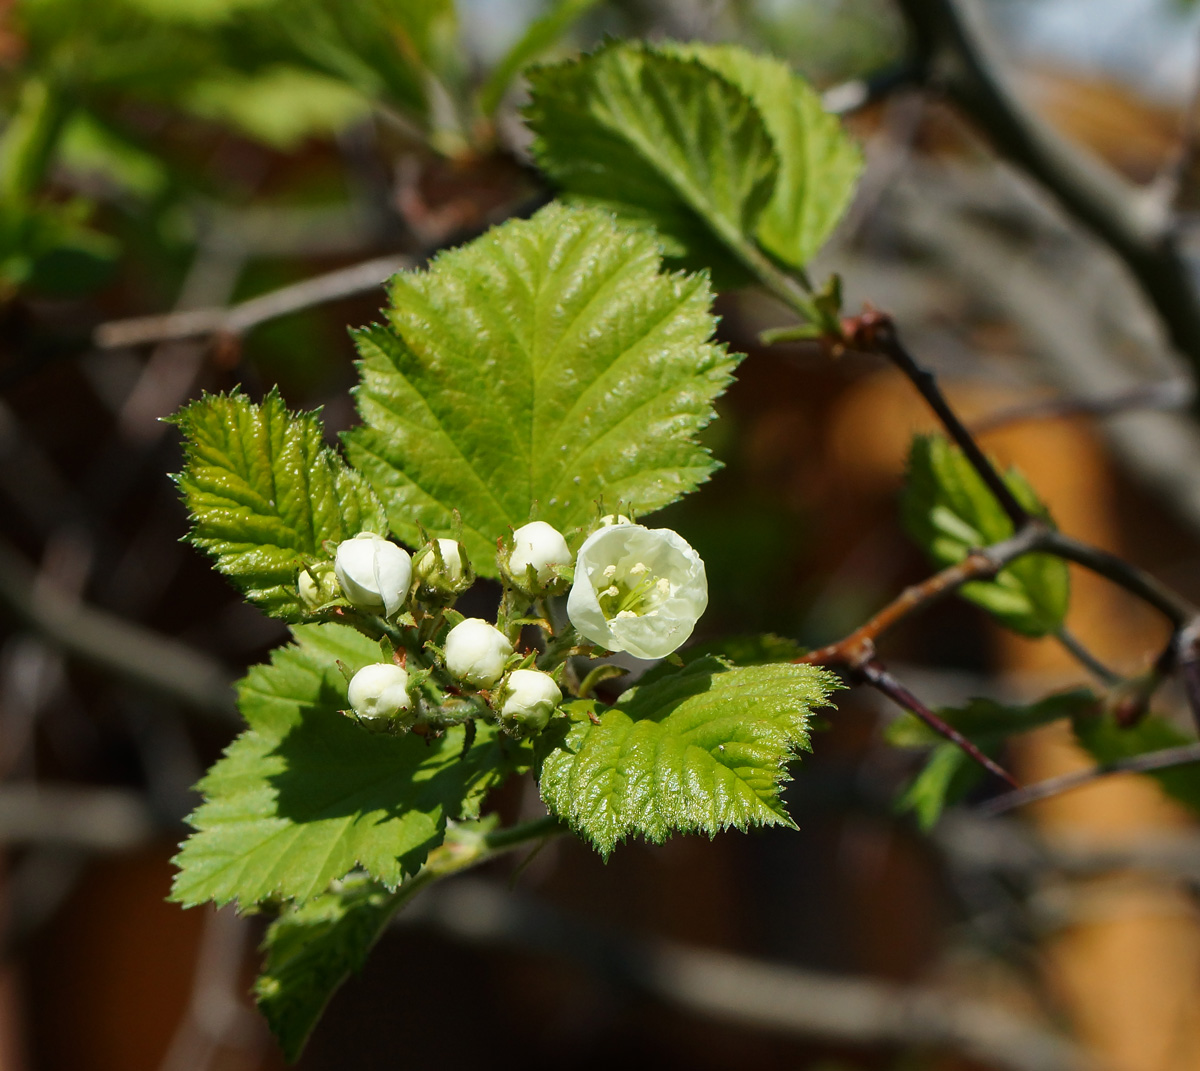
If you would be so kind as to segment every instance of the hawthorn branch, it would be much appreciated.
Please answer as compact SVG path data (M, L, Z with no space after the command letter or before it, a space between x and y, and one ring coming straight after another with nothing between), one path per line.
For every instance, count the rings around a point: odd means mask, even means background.
M875 657L876 641L889 629L903 619L954 592L967 582L992 578L1007 565L1037 547L1047 530L1039 523L1030 523L1010 539L972 552L963 561L944 569L923 581L907 588L895 599L864 624L843 639L802 656L797 662L844 667L851 670L857 670Z
M858 317L846 323L848 342L853 348L885 357L907 377L936 415L948 435L961 450L993 495L1012 524L1014 531L1019 531L1031 521L1031 517L978 444L975 438L951 407L937 383L935 375L920 364L902 342L891 315L875 310L868 310Z
M985 754L971 741L960 732L937 715L900 682L877 660L870 660L856 669L854 675L915 715L934 731L956 745L975 762L1013 788L1018 789L1017 782L1006 770Z
M981 805L980 810L987 815L995 815L1087 785L1103 777L1126 772L1147 772L1196 763L1200 763L1200 743L1150 752L1102 764L1088 770L1076 772L1040 781L994 798Z

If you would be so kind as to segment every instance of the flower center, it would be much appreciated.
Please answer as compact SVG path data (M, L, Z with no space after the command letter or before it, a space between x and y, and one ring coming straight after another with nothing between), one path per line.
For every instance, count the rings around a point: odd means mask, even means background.
M655 578L643 562L638 561L624 568L611 563L603 571L603 582L607 585L597 591L598 601L606 619L656 616L662 601L670 595L670 581L665 578Z

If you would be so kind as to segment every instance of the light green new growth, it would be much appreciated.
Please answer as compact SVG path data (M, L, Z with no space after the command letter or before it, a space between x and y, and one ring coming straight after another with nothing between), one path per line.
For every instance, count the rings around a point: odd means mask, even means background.
M363 382L356 396L364 424L345 435L347 453L385 501L392 528L402 540L416 544L418 523L437 536L452 535L455 509L461 514L468 553L479 574L495 576L496 541L535 516L566 533L593 522L599 500L644 514L668 504L706 480L716 465L694 436L713 416L712 402L727 386L737 359L712 342L711 292L706 277L663 273L653 236L628 230L599 210L550 205L529 221L511 220L467 246L438 256L427 271L402 273L391 281L390 324L356 332Z
M693 268L735 269L772 193L780 162L762 117L744 93L705 64L637 42L614 42L583 58L529 71L532 100L525 117L537 137L533 150L540 166L576 200L607 207L633 222L654 227L663 238L665 251Z
M1012 523L963 453L940 436L919 436L913 439L901 511L906 528L939 567L962 561L971 551L1004 540L1013 534ZM1061 627L1069 604L1069 576L1066 561L1047 554L1032 554L1021 557L989 581L974 581L963 586L960 594L986 609L1010 629L1037 638ZM1049 520L1048 512L1024 477L1012 468L1003 477L1020 503L1031 513Z
M239 706L249 725L199 785L206 799L188 820L196 830L174 860L179 868L171 898L190 906L211 899L220 905L236 898L244 906L270 897L305 901L357 867L390 887L415 871L442 840L447 818L473 817L486 791L522 766L524 751L511 742L500 748L494 727L481 724L474 745L463 755L463 729L456 726L428 742L419 735L390 736L371 733L340 712L346 705L346 681L337 664L339 660L352 672L379 659L379 644L351 628L331 623L294 628L296 645L276 650L270 664L255 667L239 686Z
M755 243L783 264L801 271L831 233L850 201L862 164L860 151L846 136L836 118L824 112L818 95L783 63L730 45L612 43L581 59L531 71L532 101L525 116L537 136L533 150L540 165L575 199L607 206L632 221L654 226L664 238L666 252L691 267L711 267L722 281L734 283L758 274Z
M821 99L811 86L777 58L754 54L734 45L693 44L674 46L678 54L692 57L722 75L747 95L759 111L777 152L779 168L770 200L760 216L754 235L765 251L792 268L803 269L827 240L851 201L864 162L858 146L847 137L838 119L824 110Z
M269 614L293 620L304 614L297 595L296 579L301 560L324 557L322 541L344 539L365 530L387 535L387 521L381 504L362 476L350 469L324 442L317 413L290 413L275 389L258 406L241 394L207 395L185 407L173 419L185 436L185 466L177 480L193 522L189 541L213 555L217 569L232 579L247 598Z
M717 658L705 657L670 675L626 692L612 709L599 708L599 726L590 721L591 701L578 701L566 707L571 719L555 733L555 725L539 741L541 794L548 807L606 856L627 836L639 833L656 844L675 831L714 833L730 827L744 829L752 825L794 825L779 797L780 785L788 779L786 763L808 747L807 719L811 710L828 704L828 694L839 685L834 675L812 666L780 663L732 668Z

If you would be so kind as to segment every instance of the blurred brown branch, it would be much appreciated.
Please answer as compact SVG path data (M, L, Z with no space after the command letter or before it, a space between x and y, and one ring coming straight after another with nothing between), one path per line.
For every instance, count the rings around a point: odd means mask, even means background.
M230 672L218 662L185 645L86 604L48 585L39 585L32 569L11 546L0 540L0 604L48 640L73 655L146 688L178 700L195 711L227 723L236 718Z
M160 315L108 322L97 326L94 337L96 345L103 349L131 346L217 334L239 335L260 324L300 310L377 288L394 273L412 265L412 258L400 254L377 258L292 284L229 307L190 309Z
M697 1015L794 1036L814 1037L861 1045L920 1045L944 1047L1008 1071L1082 1071L1095 1065L1069 1040L1005 1010L928 989L813 971L658 939L635 940L558 912L545 903L512 894L485 880L459 880L426 895L398 918L399 924L430 923L456 939L488 945L500 944L581 962L607 981Z
M1171 208L1152 192L1135 187L1101 161L1069 142L1023 105L1007 83L1000 63L988 47L975 0L896 0L912 31L916 62L928 87L942 93L987 136L999 153L1048 190L1070 214L1114 250L1135 277L1148 302L1157 310L1173 343L1195 369L1200 367L1200 296L1178 242Z
M995 815L1087 785L1103 777L1125 772L1145 772L1200 762L1200 743L1150 752L1099 765L1091 769L1067 774L1028 785L985 802L979 809L985 814Z

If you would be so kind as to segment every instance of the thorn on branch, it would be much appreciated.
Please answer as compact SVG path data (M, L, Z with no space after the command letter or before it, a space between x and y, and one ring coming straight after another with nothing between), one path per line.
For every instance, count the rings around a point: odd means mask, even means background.
M891 675L880 662L872 660L859 667L856 674L860 679L915 715L937 733L961 748L970 758L1014 789L1019 787L1014 778L1001 766L982 752L979 748L960 732L937 715L902 684Z

